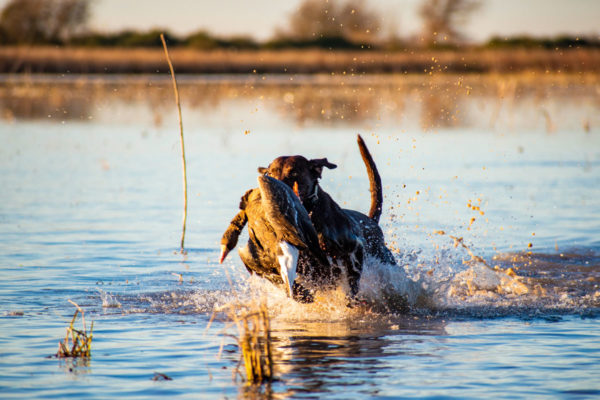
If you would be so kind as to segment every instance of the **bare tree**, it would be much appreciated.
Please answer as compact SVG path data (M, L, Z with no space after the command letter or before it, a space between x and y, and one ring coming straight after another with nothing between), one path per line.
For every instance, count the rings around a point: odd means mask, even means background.
M423 37L428 45L437 45L446 43L451 44L462 43L465 39L465 35L461 32L461 28L466 22L472 13L481 7L481 0L423 0L419 8L419 14L423 20Z
M328 37L341 36L341 30L335 20L336 6L334 1L314 0L304 0L301 4L297 12L291 15L289 27L289 35L297 39L308 40L318 37L324 36Z
M68 42L73 36L84 28L88 18L90 0L11 0L0 13L0 28L7 42L14 43L49 43Z
M343 34L348 40L355 42L371 42L379 35L381 27L381 16L376 12L367 7L365 0L350 0L339 7L338 13L338 17Z
M370 41L380 32L380 16L374 11L368 9L365 0L304 0L296 12L290 16L289 28L280 35L302 40L310 40L325 37L330 38L334 37L343 38L351 42Z

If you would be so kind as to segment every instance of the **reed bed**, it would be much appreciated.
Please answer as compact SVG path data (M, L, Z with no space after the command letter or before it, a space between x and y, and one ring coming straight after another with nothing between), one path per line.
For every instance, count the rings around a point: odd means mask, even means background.
M409 50L392 52L378 51L330 51L318 49L269 51L265 50L245 51L222 50L204 51L189 49L175 48L169 51L179 74L220 73L292 73L296 74L331 73L361 74L366 73L426 73L441 72L478 73L510 73L533 70L555 72L598 72L600 68L600 49L497 49L493 50L469 49L456 51L428 50ZM0 47L0 73L139 73L160 73L168 71L162 50L153 48L104 48Z

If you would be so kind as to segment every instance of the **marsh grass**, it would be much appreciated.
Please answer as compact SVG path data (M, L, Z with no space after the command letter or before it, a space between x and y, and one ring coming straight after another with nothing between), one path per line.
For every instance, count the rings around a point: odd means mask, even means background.
M237 335L226 334L226 336L233 338L237 343L241 353L240 359L234 373L234 377L241 374L239 370L242 362L244 366L246 383L250 385L258 385L269 382L274 378L273 347L271 333L270 318L265 300L253 300L243 303L239 301L233 302L221 307L216 311L223 311L229 320L236 326L238 331Z
M59 342L59 346L58 351L55 356L58 358L75 358L82 357L87 358L91 357L91 349L93 334L93 321L91 324L89 333L87 332L84 313L80 306L71 300L67 300L77 308L69 326L67 329L64 341ZM79 313L81 313L82 319L82 330L75 329L74 324Z
M409 50L393 52L379 51L330 51L318 49L269 51L265 50L249 51L217 50L209 51L175 48L170 53L179 73L291 73L295 74L330 73L362 74L367 73L422 73L427 75L438 72L471 73L512 73L525 71L560 72L597 72L600 64L600 49L505 49L489 50L467 49L460 51L422 50ZM33 73L161 73L166 72L163 55L161 49L137 48L108 48L12 47L0 47L0 73L28 72Z

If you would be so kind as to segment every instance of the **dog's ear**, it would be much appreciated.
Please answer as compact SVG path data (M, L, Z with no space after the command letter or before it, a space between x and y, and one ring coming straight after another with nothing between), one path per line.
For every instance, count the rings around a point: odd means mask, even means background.
M316 175L320 179L323 167L326 167L330 169L334 169L338 166L334 164L329 162L328 162L327 158L324 158L320 159L313 159L309 161L311 169Z
M258 173L261 173L259 174L264 175L268 170L268 168L262 167L258 167Z

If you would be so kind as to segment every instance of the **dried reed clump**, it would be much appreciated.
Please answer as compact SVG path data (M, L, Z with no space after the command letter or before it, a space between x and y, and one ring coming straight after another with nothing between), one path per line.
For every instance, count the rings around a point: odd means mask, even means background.
M72 301L67 300L77 308L71 321L70 325L67 329L66 335L64 341L59 342L59 346L58 351L55 356L58 358L64 358L91 357L91 347L93 335L92 336L93 328L93 322L92 322L89 333L86 330L84 312L79 305ZM81 312L82 318L82 324L83 330L78 330L74 328L74 323L79 312Z
M273 378L273 359L272 340L270 330L270 319L267 307L265 302L254 300L243 304L241 302L231 303L224 306L218 311L224 311L229 319L237 326L238 332L238 336L232 335L226 335L236 340L241 351L240 361L234 373L236 376L239 372L239 366L243 360L246 373L246 380L248 384L261 384L266 382L270 382Z

